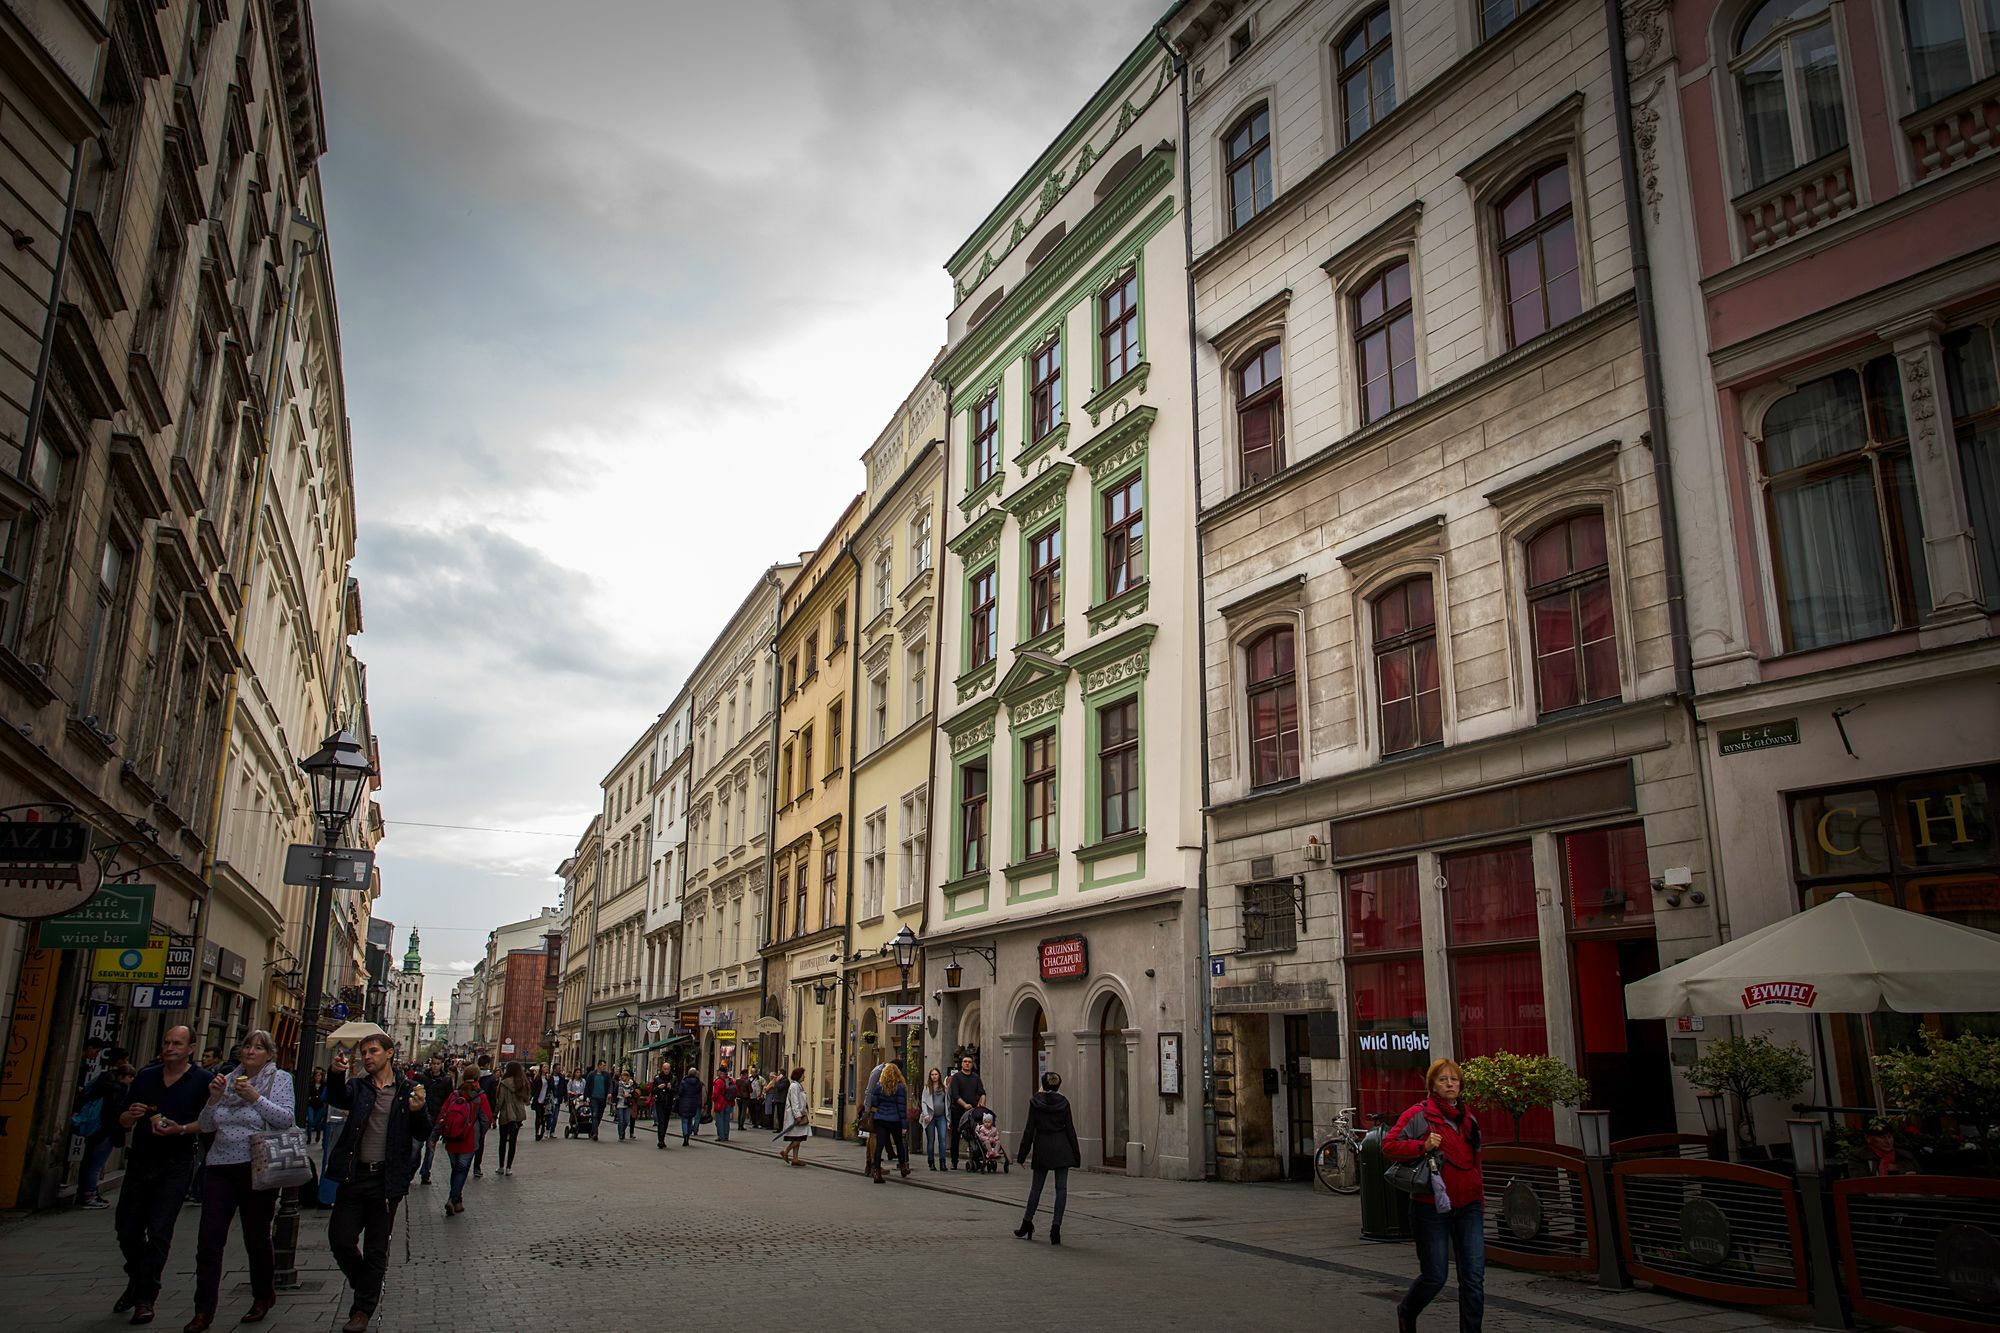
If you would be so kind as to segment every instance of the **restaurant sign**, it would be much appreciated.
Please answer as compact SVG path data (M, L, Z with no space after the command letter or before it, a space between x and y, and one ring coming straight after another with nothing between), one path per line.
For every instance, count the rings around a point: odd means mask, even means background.
M0 813L0 917L35 920L61 915L85 905L96 895L102 882L102 868L90 855L91 831L87 825L69 819L41 817L41 810L62 808L29 806ZM25 811L24 817L16 818L12 811Z
M1070 935L1041 941L1039 946L1040 972L1042 980L1082 979L1088 975L1087 944L1083 935Z

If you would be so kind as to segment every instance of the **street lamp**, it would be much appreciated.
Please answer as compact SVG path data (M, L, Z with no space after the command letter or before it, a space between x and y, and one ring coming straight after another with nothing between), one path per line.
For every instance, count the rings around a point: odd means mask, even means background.
M619 1023L619 1053L617 1063L622 1068L628 1040L629 1028L633 1016L629 1009L621 1008L616 1017Z
M303 1116L310 1104L311 1072L317 1060L328 938L331 925L333 893L328 870L332 853L358 809L376 769L364 744L350 731L343 729L328 736L316 753L299 763L312 788L313 809L321 831L319 875L315 885L311 933L306 961L305 985L293 1072L296 1115ZM297 1245L302 1186L283 1193L274 1227L275 1286L290 1288L298 1286Z
M961 964L954 958L947 963L944 969L944 976L947 988L955 990L959 988L964 970Z
M898 994L899 1003L908 1006L909 976L917 954L920 940L906 923L899 930L890 942L888 949L892 952L901 974L901 982ZM910 1064L909 1055L910 1025L906 1023L902 1025L900 1061L907 1077Z

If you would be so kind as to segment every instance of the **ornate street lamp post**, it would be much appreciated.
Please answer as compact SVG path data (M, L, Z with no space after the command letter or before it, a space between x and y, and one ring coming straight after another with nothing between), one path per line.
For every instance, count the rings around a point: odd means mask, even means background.
M909 1001L909 979L919 946L919 939L906 923L892 939L889 946L902 976L898 994L899 1003L907 1005ZM910 1045L911 1025L904 1023L901 1039L900 1063L906 1078L911 1074L910 1057Z

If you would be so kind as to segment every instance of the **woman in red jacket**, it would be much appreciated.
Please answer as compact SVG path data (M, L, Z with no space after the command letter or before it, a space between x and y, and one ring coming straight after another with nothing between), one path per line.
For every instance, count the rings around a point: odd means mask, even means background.
M1382 1143L1385 1156L1405 1162L1430 1155L1434 1176L1442 1179L1447 1209L1441 1212L1434 1191L1417 1193L1410 1211L1420 1271L1397 1308L1399 1333L1413 1333L1420 1312L1445 1286L1449 1253L1456 1250L1460 1333L1475 1333L1482 1328L1484 1298L1483 1179L1480 1166L1480 1129L1472 1112L1461 1103L1463 1071L1450 1059L1433 1060L1426 1073L1427 1097L1406 1110Z
M477 1070L468 1066L457 1089L447 1100L438 1117L438 1132L449 1157L451 1168L450 1194L444 1209L445 1217L464 1212L463 1189L471 1170L478 1144L480 1124L492 1120L492 1109L481 1087Z

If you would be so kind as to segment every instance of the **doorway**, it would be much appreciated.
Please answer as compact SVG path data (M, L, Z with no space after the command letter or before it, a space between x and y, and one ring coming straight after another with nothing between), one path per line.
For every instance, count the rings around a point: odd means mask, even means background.
M1656 1021L1632 1021L1625 1016L1623 986L1660 971L1657 941L1649 935L1616 939L1577 939L1572 944L1572 967L1576 989L1581 1071L1590 1084L1585 1107L1609 1112L1613 1138L1672 1132L1676 1129L1673 1079L1666 1024Z
M1309 1182L1312 1178L1312 1158L1314 1146L1312 1075L1309 1057L1310 1043L1308 1018L1304 1015L1285 1015L1283 1032L1285 1051L1283 1074L1287 1124L1287 1175L1293 1182Z
M1107 999L1103 1009L1099 1032L1103 1066L1101 1084L1104 1163L1108 1167L1123 1168L1127 1165L1126 1146L1131 1136L1129 1054L1125 1037L1128 1018L1122 1001L1114 995Z

